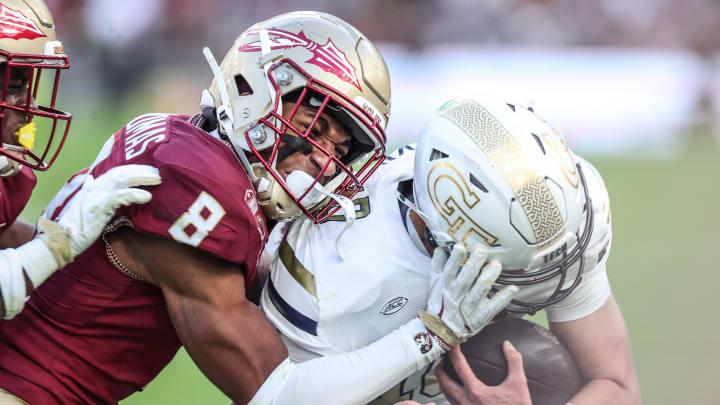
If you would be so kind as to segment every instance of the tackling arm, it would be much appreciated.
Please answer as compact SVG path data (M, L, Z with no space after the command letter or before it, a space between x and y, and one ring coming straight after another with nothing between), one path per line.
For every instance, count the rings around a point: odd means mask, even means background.
M630 344L625 322L614 298L611 294L607 301L596 311L587 317L567 322L551 322L550 327L553 333L559 337L572 353L583 375L588 382L570 401L576 405L609 404L629 404L636 405L642 403L640 390L634 366Z
M236 403L264 404L303 404L334 403L339 399L348 404L365 403L440 356L444 351L439 344L434 344L429 332L420 319L416 318L377 341L353 352L323 357L298 364L290 361L286 348L276 331L258 308L246 299L244 277L238 266L211 256L197 249L169 240L149 237L127 229L109 235L111 246L124 266L162 289L176 332L191 357L208 378ZM502 308L512 296L502 296L489 305Z
M423 331L427 337L427 331L418 318L369 346L351 353L320 358L299 364L290 362L286 348L276 331L266 319L259 308L245 298L245 281L241 270L238 266L211 256L195 248L168 240L148 237L128 229L122 229L107 236L115 253L124 266L162 289L176 332L187 351L206 376L236 403L269 404L302 404L331 403L342 397L344 403L357 403L373 399L373 395L400 381L418 368L418 364L427 364L442 353L438 349L425 361L413 336ZM378 381L377 386L371 385L367 381Z
M192 247L169 240L149 237L125 228L108 236L112 247L120 261L126 267L161 289L175 329L183 345L199 368L216 386L237 403L247 403L269 375L287 356L287 350L275 330L265 318L259 308L246 299L243 271L238 265L219 259Z
M0 249L11 248L15 248L29 241L33 238L35 231L35 227L32 225L18 218L10 227L0 234Z

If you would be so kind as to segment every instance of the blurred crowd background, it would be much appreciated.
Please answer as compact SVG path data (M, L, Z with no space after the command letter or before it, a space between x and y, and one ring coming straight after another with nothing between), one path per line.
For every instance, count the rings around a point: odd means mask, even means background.
M282 0L263 2L239 0L217 0L202 2L187 0L48 0L57 22L59 37L64 41L73 65L63 84L63 95L92 101L94 105L123 103L139 92L147 93L143 98L152 110L194 112L200 90L211 80L200 49L208 45L220 60L238 34L251 24L283 12L301 9L323 10L347 20L377 44L390 66L393 85L394 106L390 122L395 147L413 137L420 128L417 112L429 113L447 98L466 91L501 93L522 102L533 101L543 117L563 128L572 145L592 152L666 154L677 150L676 133L695 126L716 126L720 116L720 3L713 0L610 0L581 2L570 0L421 0L316 1ZM607 145L607 136L613 137L613 145ZM614 87L605 81L612 77Z
M106 138L135 116L147 112L197 113L200 93L212 77L201 52L208 45L219 61L240 33L254 23L291 10L318 10L338 15L367 35L385 56L391 73L393 106L388 128L389 150L413 141L427 115L449 98L468 92L495 93L521 102L532 101L538 114L563 130L571 147L594 163L603 174L611 195L614 238L608 268L613 290L627 321L646 404L716 404L715 379L720 329L715 285L720 285L720 215L716 206L720 196L720 1L713 0L367 0L270 0L46 0L54 15L58 32L73 67L62 76L59 106L74 114L68 143L51 171L40 175L38 188L23 216L32 222L69 175L90 163ZM183 351L146 391L134 395L122 404L228 404L228 400L203 377Z

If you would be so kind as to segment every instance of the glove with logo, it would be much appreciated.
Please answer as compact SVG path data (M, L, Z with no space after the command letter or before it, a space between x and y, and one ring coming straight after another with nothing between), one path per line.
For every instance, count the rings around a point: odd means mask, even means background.
M459 244L455 244L449 256L440 248L435 249L432 260L433 277L430 279L433 283L426 311L421 311L420 318L435 339L446 352L476 334L485 326L503 309L507 306L519 289L514 285L506 286L489 299L488 294L501 271L501 262L492 259L486 266L487 252L483 247L476 247L468 257L465 247Z

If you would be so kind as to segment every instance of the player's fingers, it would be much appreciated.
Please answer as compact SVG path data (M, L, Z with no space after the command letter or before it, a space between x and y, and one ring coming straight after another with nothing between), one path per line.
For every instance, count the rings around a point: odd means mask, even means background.
M489 265L485 267L477 280L468 294L468 300L471 305L479 305L486 297L496 279L500 275L501 269L500 261L492 260Z
M481 268L487 257L487 253L485 249L479 248L475 248L472 252L461 269L456 279L452 281L451 288L455 291L467 291L473 284L478 277Z
M114 190L111 194L110 203L111 207L116 208L120 206L126 206L132 204L141 204L146 203L151 200L152 194L145 190L134 188L123 188L125 189Z
M492 259L483 269L478 279L477 283L484 286L489 289L492 285L497 279L500 275L502 270L502 265L500 261L496 259Z
M436 247L433 252L432 260L431 265L434 273L442 273L445 265L448 259L448 255L441 247Z
M444 266L443 272L446 276L445 278L447 287L451 287L451 284L457 276L459 270L461 266L463 266L467 259L467 253L466 249L463 245L459 244L455 244Z
M523 381L525 380L525 376L522 358L522 354L515 348L509 340L505 340L503 343L503 349L508 365L508 373L507 380L516 380Z
M499 312L506 307L507 307L515 295L519 292L519 288L514 285L508 285L503 288L492 297L487 304L483 305L493 316Z
M440 387L446 398L452 405L459 404L463 400L467 400L467 395L464 388L453 380L446 372L444 362L449 360L446 358L435 368L434 372Z
M457 346L450 351L449 356L453 366L454 367L464 386L476 386L485 387L485 384L477 378L468 363L459 346Z
M147 165L134 165L129 165L119 166L110 170L96 179L97 182L111 182L111 183L122 187L147 186L160 184L161 180L159 172L157 168Z

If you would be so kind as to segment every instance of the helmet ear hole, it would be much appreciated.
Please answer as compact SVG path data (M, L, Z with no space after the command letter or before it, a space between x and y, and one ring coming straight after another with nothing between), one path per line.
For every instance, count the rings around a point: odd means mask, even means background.
M534 138L536 142L540 148L543 154L546 155L546 152L541 140L540 140L539 136L533 133L530 134L534 137Z
M234 76L237 89L238 89L238 94L242 96L247 95L253 95L253 90L251 86L242 74L238 74Z
M436 149L433 149L428 160L431 161L448 157L448 154L445 153Z
M488 193L489 192L487 188L471 173L470 172L469 177L470 183L472 184L479 189L486 193Z

